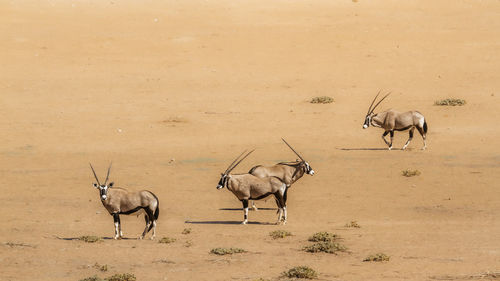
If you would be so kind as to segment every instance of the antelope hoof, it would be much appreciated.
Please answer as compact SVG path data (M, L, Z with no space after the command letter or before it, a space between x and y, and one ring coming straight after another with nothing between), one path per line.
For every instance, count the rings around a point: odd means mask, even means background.
M155 238L153 235L150 239L150 240L154 240Z
M258 211L258 208L256 206L252 206L252 208L254 211Z
M139 236L138 240L143 240L144 236L140 235L142 236Z
M422 150L426 150L426 147L422 147L421 151Z
M402 149L402 150L406 150L407 146L403 146Z
M117 240L119 236L114 236L114 240Z
M392 146L388 148L388 150L392 150Z
M241 223L242 225L246 225L248 221L246 220Z

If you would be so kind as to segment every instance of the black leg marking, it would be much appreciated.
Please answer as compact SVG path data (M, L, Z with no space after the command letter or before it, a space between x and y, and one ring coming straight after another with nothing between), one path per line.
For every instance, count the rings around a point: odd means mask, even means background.
M248 219L248 215L247 214L246 209L248 209L248 200L242 200L244 212L244 220L246 221Z

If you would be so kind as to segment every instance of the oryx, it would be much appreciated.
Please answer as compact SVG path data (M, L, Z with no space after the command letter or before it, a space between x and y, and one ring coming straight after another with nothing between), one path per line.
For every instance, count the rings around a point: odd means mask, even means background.
M133 192L117 187L113 187L114 183L112 182L108 184L107 183L109 176L111 165L108 168L106 179L103 185L101 184L91 164L89 164L97 182L92 185L100 191L100 198L103 205L107 210L109 214L113 216L115 228L115 234L114 239L122 238L123 234L121 230L120 214L128 215L143 210L145 213L146 226L140 238L141 240L153 228L152 239L156 238L155 237L156 222L159 216L159 201L156 195L149 191L143 190L137 192Z
M311 167L309 163L299 154L297 152L286 140L282 138L283 142L301 159L293 162L281 162L276 164L272 166L265 166L259 165L254 167L250 169L249 173L258 177L263 177L274 176L279 178L283 182L287 185L287 188L290 188L292 184L302 177L305 174L314 175L314 171ZM254 201L252 201L252 208L257 211L257 208Z
M372 101L365 118L363 129L367 128L371 125L375 127L383 128L385 130L382 136L383 141L389 146L390 151L392 148L394 131L400 131L409 130L409 138L402 149L405 150L413 137L414 129L417 128L423 139L424 146L423 146L422 150L426 149L426 135L428 128L427 123L423 115L417 111L410 111L402 113L392 109L379 113L372 113L375 109L390 93L386 94L375 106L372 106L380 93L380 91ZM390 134L390 143L385 138L386 134Z
M250 174L230 174L231 171L253 151L253 150L240 159L240 157L247 151L245 151L236 158L222 174L217 186L217 190L226 187L242 202L244 211L244 220L241 224L247 224L248 220L248 200L256 200L264 198L270 195L274 195L279 209L278 224L283 220L283 224L285 224L287 219L286 200L286 193L287 189L286 184L276 177L266 177L260 178Z

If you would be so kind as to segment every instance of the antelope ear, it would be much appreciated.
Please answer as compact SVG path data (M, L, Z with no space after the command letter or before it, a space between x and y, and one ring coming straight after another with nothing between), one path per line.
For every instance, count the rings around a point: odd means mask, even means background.
M112 183L109 183L108 187L111 188L114 184L114 182L110 182Z
M95 183L93 183L93 186L96 188L98 188L98 185Z

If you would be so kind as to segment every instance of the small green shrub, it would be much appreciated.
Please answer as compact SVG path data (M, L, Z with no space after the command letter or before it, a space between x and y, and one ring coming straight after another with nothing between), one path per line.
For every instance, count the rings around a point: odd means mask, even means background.
M271 232L270 231L269 236L270 236L274 239L284 238L288 236L292 236L292 233L288 231L282 230L276 230Z
M185 228L182 232L182 234L186 234L184 235L189 234L191 233L191 228Z
M381 253L376 253L378 254L371 255L367 257L362 261L367 262L373 262L371 261L378 262L388 261L390 260L390 256L385 255L387 254Z
M318 274L315 270L307 266L299 266L289 269L289 270L282 273L282 276L290 278L312 279L316 278Z
M332 242L340 239L340 238L337 234L326 232L318 232L309 237L308 241L315 242Z
M218 255L230 255L238 253L243 253L247 252L243 249L239 248L215 248L211 250L210 253Z
M345 252L347 249L344 245L330 241L320 241L304 247L303 249L304 251L313 253L322 252L333 254L335 254L338 252Z
M101 242L102 240L102 238L97 236L87 235L89 236L81 236L77 239L83 241L87 243L92 243Z
M123 273L121 274L115 274L107 278L105 278L105 281L136 281L136 279L135 275L128 273Z
M446 98L448 99L439 100L435 101L434 105L439 106L462 106L466 104L466 101L462 99L450 98Z
M168 237L164 237L162 238L157 242L161 243L168 244L175 242L177 240L174 238Z
M322 104L331 103L335 100L333 98L326 96L318 96L320 97L315 97L311 99L310 103L320 103Z
M402 175L406 177L411 177L420 175L422 173L418 170L415 170L407 169L402 171Z
M345 224L345 227L352 228L361 228L361 226L356 222L358 221L352 221L350 222Z

